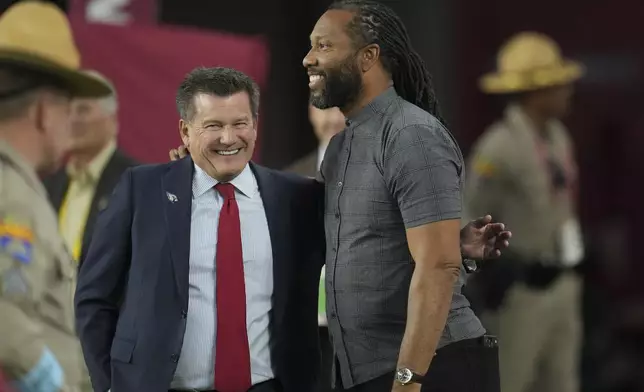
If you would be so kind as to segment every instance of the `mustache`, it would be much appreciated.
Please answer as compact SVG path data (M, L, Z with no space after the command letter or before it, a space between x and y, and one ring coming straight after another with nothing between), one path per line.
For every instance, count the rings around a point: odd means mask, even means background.
M327 75L327 73L325 71L313 69L314 68L308 68L307 71L307 75L317 75L326 77Z

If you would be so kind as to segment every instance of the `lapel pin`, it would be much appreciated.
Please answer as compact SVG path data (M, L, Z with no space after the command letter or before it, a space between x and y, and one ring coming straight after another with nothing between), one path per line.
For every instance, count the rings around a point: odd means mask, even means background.
M101 211L107 208L108 202L108 198L101 198L98 203L98 210Z
M178 201L178 200L177 196L171 193L167 192L166 193L167 197L170 202L174 203Z

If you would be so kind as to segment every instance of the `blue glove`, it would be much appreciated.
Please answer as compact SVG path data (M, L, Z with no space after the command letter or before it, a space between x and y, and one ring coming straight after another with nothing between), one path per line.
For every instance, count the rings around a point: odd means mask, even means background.
M22 379L13 382L13 387L19 392L58 392L62 389L64 378L63 370L54 355L49 349L45 349L38 362Z

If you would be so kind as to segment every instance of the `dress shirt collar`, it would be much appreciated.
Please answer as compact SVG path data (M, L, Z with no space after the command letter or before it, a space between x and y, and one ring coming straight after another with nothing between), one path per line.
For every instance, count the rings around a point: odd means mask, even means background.
M316 165L316 171L319 171L328 145L328 143L323 142L319 144L318 148L318 152L316 158L317 158Z
M346 126L357 125L367 120L373 116L384 113L391 104L398 98L398 94L393 86L390 86L383 92L368 104L346 119Z
M117 147L116 142L113 140L107 144L95 158L93 158L85 168L81 169L73 165L71 161L67 166L67 173L72 178L78 179L79 177L84 178L94 183L98 182L101 175L115 151Z
M241 173L230 182L239 193L249 198L253 197L258 190L257 182L249 164L247 164ZM210 176L195 163L195 171L193 179L193 198L198 198L220 182Z
M529 136L534 139L538 139L541 134L530 117L526 113L519 105L514 104L507 107L504 114L506 122L512 125L512 128ZM551 119L545 123L545 134L547 137L551 137L553 133L564 128L563 124L559 121L555 119Z
M23 179L36 191L42 196L47 197L47 192L32 164L30 164L26 158L10 144L0 138L0 157L5 158L8 162L12 163L15 168L20 174Z

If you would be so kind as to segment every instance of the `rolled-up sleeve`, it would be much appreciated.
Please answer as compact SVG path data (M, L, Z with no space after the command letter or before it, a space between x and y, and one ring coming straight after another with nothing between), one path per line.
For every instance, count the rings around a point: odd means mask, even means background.
M460 219L462 211L463 158L457 145L446 129L438 122L432 125L409 125L392 134L384 149L383 164L383 175L392 195L397 202L406 228L410 228L443 220Z

